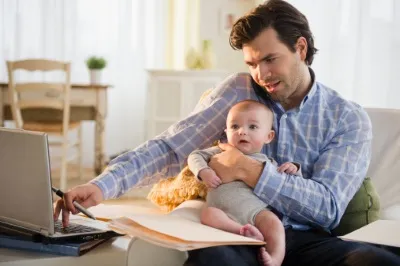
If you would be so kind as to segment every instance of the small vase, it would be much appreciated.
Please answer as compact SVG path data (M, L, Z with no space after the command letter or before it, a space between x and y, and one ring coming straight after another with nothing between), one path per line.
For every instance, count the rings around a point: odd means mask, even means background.
M185 62L186 68L189 69L195 69L197 66L198 55L196 51L192 46L188 51L186 55Z
M101 84L102 70L101 70L94 69L90 70L90 83L93 84Z
M211 40L203 40L202 54L203 68L205 69L209 69L214 68L215 64L215 58L214 54Z

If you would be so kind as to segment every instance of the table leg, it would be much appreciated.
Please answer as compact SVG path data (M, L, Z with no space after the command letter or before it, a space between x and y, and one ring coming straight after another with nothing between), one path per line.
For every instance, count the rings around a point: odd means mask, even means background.
M102 172L105 165L104 146L103 144L104 140L104 117L98 112L97 112L95 124L95 163L94 168L96 175L98 175Z
M107 99L107 94L106 90L97 90L97 106L95 122L95 163L94 168L96 175L101 174L105 167L105 154L104 150L105 132L105 122L107 105L106 107Z
M2 86L0 84L0 127L3 127L4 125L4 116L3 112L4 108L3 96L3 92L4 90Z

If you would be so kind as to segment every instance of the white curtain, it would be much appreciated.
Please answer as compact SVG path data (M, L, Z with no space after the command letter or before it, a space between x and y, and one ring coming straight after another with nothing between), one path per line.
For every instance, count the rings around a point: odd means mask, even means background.
M113 154L125 149L135 147L144 141L144 128L146 93L146 68L163 68L166 62L165 48L168 2L163 0L17 0L13 1L5 0L0 0L0 81L7 81L7 76L5 60L14 60L28 58L45 58L72 61L72 72L71 79L73 83L89 83L89 74L84 61L91 55L102 56L109 62L102 76L104 83L113 85L108 94L108 115L106 123L106 154ZM86 166L92 166L94 149L93 137L94 131L94 122L84 124L84 162Z
M397 66L400 61L400 2L396 0L331 0L327 1L311 0L288 0L308 17L315 38L316 47L320 49L316 56L313 65L319 80L334 89L347 98L353 100L366 107L400 108L400 86L399 81L400 77Z

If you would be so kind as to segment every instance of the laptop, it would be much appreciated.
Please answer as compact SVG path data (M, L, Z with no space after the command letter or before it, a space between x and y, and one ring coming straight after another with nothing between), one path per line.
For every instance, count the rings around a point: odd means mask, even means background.
M63 228L60 220L55 222L53 219L53 195L57 197L52 191L50 161L48 143L48 137L46 133L29 131L17 129L0 128L0 232L8 234L11 233L31 236L34 241L39 241L51 243L76 242L81 242L109 238L120 235L112 230L103 230L78 224L70 223L68 227Z

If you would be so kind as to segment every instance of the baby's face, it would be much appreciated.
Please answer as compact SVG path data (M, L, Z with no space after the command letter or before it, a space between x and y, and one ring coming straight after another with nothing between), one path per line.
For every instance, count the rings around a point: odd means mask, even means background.
M264 144L269 143L272 139L270 136L272 120L272 115L270 115L264 111L257 108L253 108L248 110L237 110L233 109L228 115L227 120L227 127L226 131L228 143L234 146L245 154L249 154L259 152L261 151Z

